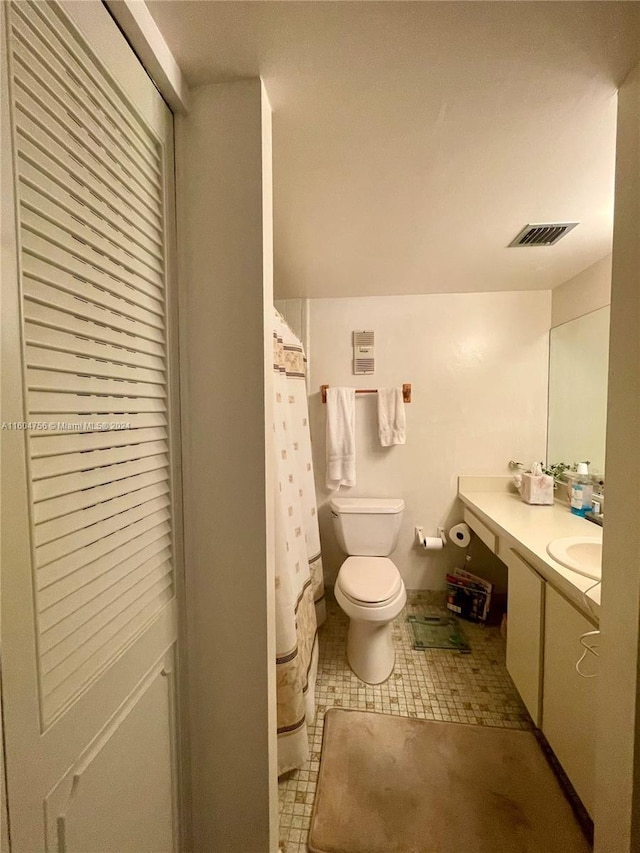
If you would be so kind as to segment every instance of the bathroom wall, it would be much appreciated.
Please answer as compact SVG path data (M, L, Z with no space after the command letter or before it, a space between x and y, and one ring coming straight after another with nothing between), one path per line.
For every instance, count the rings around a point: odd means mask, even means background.
M272 542L273 502L271 428L272 333L272 264L270 112L259 79L202 86L193 90L190 112L177 120L177 202L180 263L181 379L186 602L186 626L188 635L194 852L238 852L277 850L277 798L275 716L274 566Z
M600 646L598 724L597 736L595 853L631 853L640 849L640 524L640 256L640 64L630 75L619 90L612 284L606 465L607 477L607 503L602 572L603 577L601 619L602 641Z
M407 504L399 545L393 557L409 589L443 589L446 569L463 563L463 552L451 544L442 552L425 552L414 545L414 525L424 525L426 535L435 535L437 525L449 526L463 515L456 499L458 474L507 473L510 458L527 463L545 458L547 407L548 344L551 302L549 291L327 299L309 300L311 352L309 382L311 427L325 569L328 581L333 582L342 557L335 543L328 504L330 494L325 487L325 409L320 400L319 387L323 383L364 388L412 383L412 402L406 406L407 444L383 449L377 437L376 395L363 395L356 398L357 486L339 491L345 495L403 497ZM376 334L376 370L373 376L352 376L351 332L356 329L373 329Z
M610 304L611 298L611 286L612 256L608 255L590 266L574 277L552 290L552 307L551 326L555 327L564 323Z

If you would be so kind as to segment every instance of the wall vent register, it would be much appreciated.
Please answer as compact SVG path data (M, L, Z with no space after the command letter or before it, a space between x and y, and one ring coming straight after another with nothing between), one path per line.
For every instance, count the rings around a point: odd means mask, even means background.
M362 330L358 331L353 331L353 375L373 374L375 369L374 344L374 339L375 335L373 330Z

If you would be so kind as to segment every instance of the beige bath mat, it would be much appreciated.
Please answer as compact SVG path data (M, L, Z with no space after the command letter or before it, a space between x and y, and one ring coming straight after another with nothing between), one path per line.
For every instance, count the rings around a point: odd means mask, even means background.
M329 709L325 717L321 763L309 839L311 853L589 853L590 848L532 732L422 720L357 711Z

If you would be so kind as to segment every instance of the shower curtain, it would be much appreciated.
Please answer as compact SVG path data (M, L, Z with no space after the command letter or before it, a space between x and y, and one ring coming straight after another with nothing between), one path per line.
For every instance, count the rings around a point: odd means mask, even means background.
M301 342L274 308L274 386L275 518L275 567L278 775L302 765L309 757L307 726L315 718L315 684L318 660L317 628L325 619L324 585L312 462L306 387L306 360Z

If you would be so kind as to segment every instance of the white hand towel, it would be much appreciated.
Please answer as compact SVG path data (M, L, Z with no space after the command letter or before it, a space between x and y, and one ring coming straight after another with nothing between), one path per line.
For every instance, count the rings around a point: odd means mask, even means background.
M386 446L405 444L406 440L406 420L402 388L378 388L378 428L381 445Z
M326 432L326 452L327 458L326 481L327 489L336 490L342 485L350 487L355 486L355 389L342 387L329 387L327 391Z

